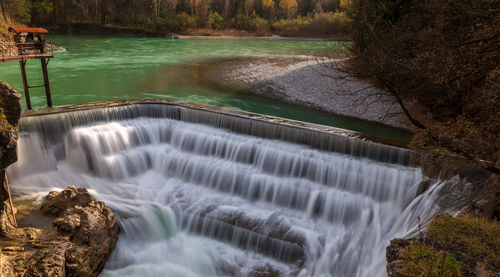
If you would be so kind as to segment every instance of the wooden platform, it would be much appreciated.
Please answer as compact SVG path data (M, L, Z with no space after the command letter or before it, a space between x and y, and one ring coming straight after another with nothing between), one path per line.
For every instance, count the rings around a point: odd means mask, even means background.
M6 56L4 57L0 56L0 62L4 62L19 61L29 60L45 58L52 58L55 56L51 53L46 53L48 54L36 54L30 55L30 54L18 56Z
M18 61L20 66L27 107L31 111L31 104L29 92L30 85L29 87L26 71L26 64L28 60L40 59L44 82L43 86L45 89L47 104L48 107L52 107L52 103L50 87L47 66L50 59L54 57L54 48L52 44L46 41L45 35L49 32L42 28L20 28L10 27L9 31L16 33L13 42L0 41L0 62L9 62Z
M49 43L44 41L45 42L25 42L21 43L15 42L4 42L0 43L0 62L23 61L31 60L36 59L48 59L54 57L53 52L54 52L53 45Z

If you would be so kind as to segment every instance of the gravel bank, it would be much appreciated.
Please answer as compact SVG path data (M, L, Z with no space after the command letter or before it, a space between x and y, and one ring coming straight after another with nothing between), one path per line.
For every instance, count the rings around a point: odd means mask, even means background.
M286 102L314 108L341 115L348 116L381 123L395 127L408 129L400 108L393 97L381 91L358 79L346 78L342 73L327 68L332 61L320 60L310 57L306 57L291 59L287 57L236 60L230 61L218 65L215 71L215 80L225 85L247 90L256 94L281 100Z

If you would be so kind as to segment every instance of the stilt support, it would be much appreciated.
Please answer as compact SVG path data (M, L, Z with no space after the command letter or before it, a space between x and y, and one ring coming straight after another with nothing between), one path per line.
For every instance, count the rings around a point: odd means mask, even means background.
M30 110L32 109L31 104L29 92L29 88L26 73L26 68L25 70L26 61L24 60L18 61L20 62L20 66L21 70L22 78L24 89L27 107L29 111Z
M48 107L52 107L52 103L50 87L48 75L47 66L47 60L44 58L41 59L41 64L43 75L45 89L47 105Z

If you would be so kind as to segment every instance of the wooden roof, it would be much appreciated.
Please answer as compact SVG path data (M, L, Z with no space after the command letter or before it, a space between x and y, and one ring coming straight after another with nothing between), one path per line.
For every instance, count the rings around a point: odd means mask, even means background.
M11 27L10 26L9 31L17 33L38 33L47 34L48 32L46 29L42 28L34 28L16 27Z

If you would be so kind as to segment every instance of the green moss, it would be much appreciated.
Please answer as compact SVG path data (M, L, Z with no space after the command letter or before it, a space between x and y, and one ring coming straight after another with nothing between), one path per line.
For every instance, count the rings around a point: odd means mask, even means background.
M429 238L440 241L460 251L464 258L489 262L500 262L500 224L496 221L492 221L482 218L474 218L469 216L457 217L453 217L450 215L443 215L435 218L429 225L427 232Z
M441 276L445 277L462 276L461 272L462 262L457 261L455 257L437 251L433 248L429 247L424 244L413 244L409 245L405 259L403 263L402 275L411 277L414 276L434 276L436 277Z

